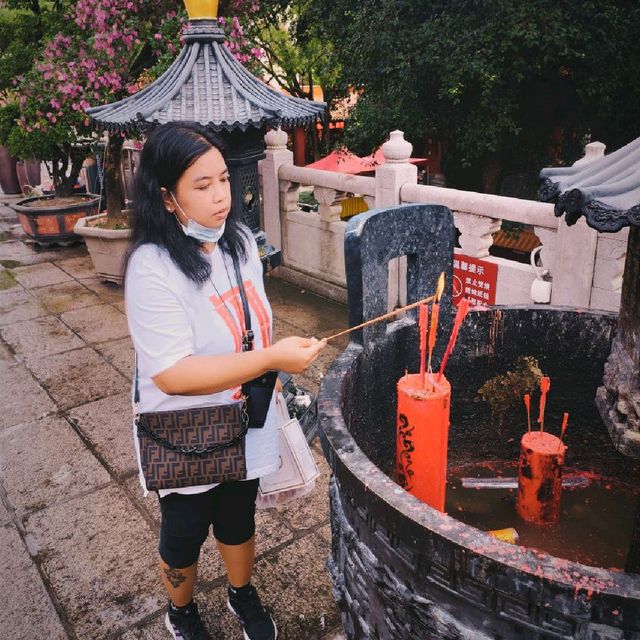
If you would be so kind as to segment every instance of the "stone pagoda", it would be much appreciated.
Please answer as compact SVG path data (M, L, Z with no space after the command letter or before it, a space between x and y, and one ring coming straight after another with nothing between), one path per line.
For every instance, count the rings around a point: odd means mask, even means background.
M184 46L176 59L163 75L142 90L120 101L87 109L88 114L102 128L127 134L145 133L163 123L182 120L195 121L220 133L227 145L227 163L229 167L233 204L244 222L256 235L265 266L279 264L279 253L265 244L259 192L258 161L264 157L264 136L268 129L312 125L324 114L326 104L288 96L271 88L244 68L231 53L225 43L225 36L217 21L217 0L186 0L189 19L184 34Z

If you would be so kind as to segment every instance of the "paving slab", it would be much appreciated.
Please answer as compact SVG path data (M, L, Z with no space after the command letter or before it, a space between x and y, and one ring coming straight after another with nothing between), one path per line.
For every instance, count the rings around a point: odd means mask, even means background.
M7 291L11 291L21 286L15 279L12 272L8 269L4 267L0 271L0 295L4 294Z
M7 497L20 517L27 512L43 508L84 492L93 487L104 485L110 481L109 474L85 446L66 420L56 416L50 416L29 423L16 425L0 432L0 477L7 493Z
M95 348L120 372L130 380L133 380L135 369L135 358L132 340L128 337L123 339L106 342L94 345Z
M118 339L129 336L126 316L109 304L101 304L97 306L86 307L63 313L60 318L88 343L95 343Z
M0 576L4 576L3 583L7 577L9 581L0 592L0 637L7 640L33 640L37 639L56 640L67 640L67 635L50 598L44 587L39 574L15 528L11 526L0 527Z
M90 278L82 278L81 280L82 284L97 294L104 302L111 303L115 303L122 302L124 298L124 288L115 284L102 281L94 276Z
M72 258L66 258L56 261L56 265L67 273L75 278L90 278L95 277L95 269L91 257L88 255L83 255Z
M129 382L107 362L91 348L85 348L55 354L42 358L32 357L28 359L27 365L62 410L81 405L122 392L129 388Z
M10 349L0 340L0 367L7 367L11 366L16 363L16 361Z
M332 541L332 534L331 527L330 523L317 530L317 534L321 536L327 543L327 544L331 545Z
M31 289L30 293L38 299L43 307L50 313L59 315L66 312L90 306L101 304L102 302L100 298L81 284L75 281L71 281L63 283L39 288Z
M136 470L135 474L127 477L121 481L129 493L130 499L151 518L155 526L154 532L158 533L160 527L161 515L157 496L154 492L149 493L145 496Z
M30 421L56 411L57 407L27 369L21 363L8 367L0 367L0 410L0 428L8 427L13 425Z
M12 270L15 278L21 284L28 289L71 281L72 277L67 273L54 264L47 262L23 267L17 267Z
M281 545L293 540L293 534L286 526L273 510L256 510L256 555L260 556ZM226 575L226 570L216 547L214 538L210 535L202 550L199 566L199 579L204 582L209 582Z
M61 604L79 639L101 640L116 635L156 612L166 603L163 589L158 577L156 543L154 536L141 516L132 506L123 491L115 487L109 487L83 495L31 515L25 522L25 528L38 552L38 557L59 603Z
M142 626L135 628L129 630L117 640L160 640L169 639L170 637L164 623L164 612L145 622Z
M304 537L278 552L258 562L255 569L255 583L264 595L264 601L270 605L278 621L282 640L291 640L301 638L312 640L339 626L339 619L332 595L326 564L331 548L320 536L313 534ZM308 561L313 556L314 562Z
M0 528L12 521L12 517L11 513L10 513L2 500L0 500Z
M298 335L321 337L336 333L348 327L348 311L346 306L308 292L303 292L300 288L275 277L265 277L265 289L272 307L277 307L279 318L284 319L298 329Z
M48 311L43 304L27 291L20 287L16 287L3 291L0 295L0 326L3 326L47 315Z
M40 356L59 353L84 346L85 343L57 318L53 316L45 316L9 326L0 329L0 336L13 350L16 355L22 359L32 356Z
M17 240L0 242L0 260L11 260L20 262L21 265L33 264L32 260L39 258L40 254L27 246L24 243Z
M133 441L133 431L132 426L133 418L130 391L122 393L98 400L75 408L69 411L69 416L116 476L121 477L134 473L137 469Z

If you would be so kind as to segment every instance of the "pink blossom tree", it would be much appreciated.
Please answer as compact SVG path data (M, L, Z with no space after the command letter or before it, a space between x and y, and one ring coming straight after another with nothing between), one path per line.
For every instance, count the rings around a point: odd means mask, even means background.
M66 27L49 41L29 72L15 79L14 84L19 95L21 114L9 139L9 148L21 158L40 158L51 163L51 173L56 194L61 196L70 195L76 182L90 143L95 137L93 126L85 111L88 107L120 100L142 88L168 67L177 54L186 14L183 10L176 11L176 3L171 0L79 0L68 8ZM242 63L249 62L254 54L245 39L242 25L259 7L257 0L232 0L222 7L225 12L233 12L233 16L220 18L230 37L228 46ZM110 133L106 156L108 210L109 216L119 216L121 209L121 198L119 172L121 151L124 139L120 133Z

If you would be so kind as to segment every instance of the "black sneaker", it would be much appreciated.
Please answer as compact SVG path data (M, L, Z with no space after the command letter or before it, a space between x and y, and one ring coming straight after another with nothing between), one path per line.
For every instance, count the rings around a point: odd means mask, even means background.
M198 611L197 604L193 602L186 607L178 609L169 604L167 612L165 616L165 625L175 640L212 640L212 638L205 628Z
M230 611L238 617L243 627L244 637L245 640L276 640L278 634L277 629L272 617L266 612L262 605L256 589L252 585L248 585L237 590L229 587L227 604Z

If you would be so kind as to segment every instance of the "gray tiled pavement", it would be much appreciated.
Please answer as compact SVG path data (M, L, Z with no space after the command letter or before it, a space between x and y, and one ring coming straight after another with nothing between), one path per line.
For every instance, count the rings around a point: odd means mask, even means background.
M133 357L120 288L98 281L83 245L38 250L23 240L12 210L0 203L0 581L0 639L5 640L154 640L169 637L162 623L165 601L156 566L159 513L155 496L143 497L137 478L131 443L131 412L129 397ZM259 514L255 582L276 614L282 640L339 640L343 637L326 570L330 541L327 489L329 472L316 440L312 448L322 474L312 498ZM267 278L267 288L274 312L276 339L289 334L324 335L347 326L346 308L300 290L274 278ZM198 596L205 621L216 640L239 640L243 633L224 605L225 573L211 541L207 541L202 555ZM323 372L345 344L328 345L321 360L296 382L315 393Z

